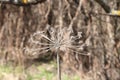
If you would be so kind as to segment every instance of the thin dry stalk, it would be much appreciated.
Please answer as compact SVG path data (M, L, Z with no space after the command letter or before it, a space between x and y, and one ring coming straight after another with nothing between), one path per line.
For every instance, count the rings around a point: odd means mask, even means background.
M76 20L80 12L82 6L83 0L79 0L79 4L76 12L75 15L71 21L69 25L70 30L71 29L75 20Z

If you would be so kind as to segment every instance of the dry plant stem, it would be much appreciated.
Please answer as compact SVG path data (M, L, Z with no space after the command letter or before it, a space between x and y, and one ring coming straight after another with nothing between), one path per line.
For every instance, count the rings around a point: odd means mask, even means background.
M60 34L62 32L63 22L63 17L62 19L63 12L62 14L63 10L62 4L63 0L59 0L59 26L60 32L59 30ZM58 80L61 80L61 73L60 60L59 53L59 49L60 48L56 49L57 55L57 64L58 76ZM59 37L59 34L57 35L58 37L57 37L59 42L60 42L61 38L60 40L61 36L60 38L61 34Z
M48 9L46 14L45 16L46 20L49 14L51 9L52 1L48 0Z
M79 5L75 14L75 15L71 21L71 23L69 25L69 29L71 29L75 20L76 20L79 13L81 9L83 0L79 0Z
M61 72L60 61L59 50L57 50L56 54L57 52L57 67L58 79L56 80L61 80Z

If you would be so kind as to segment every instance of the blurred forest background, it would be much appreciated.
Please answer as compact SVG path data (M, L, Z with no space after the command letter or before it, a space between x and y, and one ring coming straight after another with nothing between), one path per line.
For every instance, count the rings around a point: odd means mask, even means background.
M61 64L62 68L62 72L66 71L70 74L75 73L80 76L80 80L120 80L120 24L120 17L116 16L111 16L107 14L97 1L98 0L82 0L82 4L81 5L79 0L43 0L42 1L35 4L22 5L22 6L18 5L1 3L0 12L0 62L1 66L10 64L14 67L20 65L18 66L23 66L28 69L30 65L41 62L46 63L55 59L56 59L56 55L52 50L48 52L40 54L38 53L37 57L32 56L28 57L29 52L24 50L27 48L34 46L29 42L30 36L37 32L38 31L45 31L49 37L49 35L50 34L46 32L51 28L53 28L57 31L60 27L63 29L71 29L72 31L71 35L75 36L78 35L78 32L82 32L80 40L75 40L76 43L79 43L79 41L83 44L82 48L80 52L82 54L77 54L77 53L73 51L69 51L68 49L63 50L60 55ZM104 1L109 5L111 9L120 9L120 5L119 0L102 0ZM25 78L23 79L17 79L10 79L12 80L26 80ZM48 80L46 79L37 79L40 80ZM35 79L27 79L30 80L37 80ZM64 37L68 37L65 34ZM60 5L60 1L61 1L61 6L58 5ZM76 80L78 79L74 79L72 80ZM59 29L58 32L56 33L59 33ZM67 30L66 33L67 35ZM50 79L53 80L55 79ZM67 79L70 80L72 79Z

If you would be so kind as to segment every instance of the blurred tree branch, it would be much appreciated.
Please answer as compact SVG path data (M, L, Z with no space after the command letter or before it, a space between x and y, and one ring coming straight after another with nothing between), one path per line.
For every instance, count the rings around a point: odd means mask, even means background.
M103 0L95 0L104 10L106 13L110 13L111 11L110 6L109 8L109 4L108 6Z

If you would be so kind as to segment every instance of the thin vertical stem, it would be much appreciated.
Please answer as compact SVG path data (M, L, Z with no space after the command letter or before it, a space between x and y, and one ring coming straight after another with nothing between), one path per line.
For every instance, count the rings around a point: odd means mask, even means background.
M63 8L62 10L63 6L62 8L63 4L62 6L62 0L59 0L59 17L58 15L59 21L59 26L60 32L59 30L60 34L61 34L61 33L63 25L63 20L62 15L63 17L62 13L63 15ZM59 47L57 50L57 70L58 76L58 80L61 80L61 73L60 60L59 51ZM58 42L60 42L61 35L60 36L58 33L57 39L58 37Z
M71 29L72 29L73 24L74 22L77 18L77 16L78 16L82 6L83 0L79 0L79 4L76 12L75 15L71 21L68 28Z
M61 80L61 73L60 60L59 51L57 51L57 67L58 79L56 80Z

